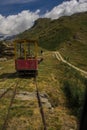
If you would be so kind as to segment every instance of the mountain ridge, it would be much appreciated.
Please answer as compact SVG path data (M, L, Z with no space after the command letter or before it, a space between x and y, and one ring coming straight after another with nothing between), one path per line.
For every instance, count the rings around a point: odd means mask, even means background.
M82 69L87 71L87 12L83 13L81 13L75 14L71 16L65 16L55 20L41 18L37 20L31 29L27 30L16 37L23 39L37 39L40 47L46 50L52 51L59 50L65 59L66 60L67 60L72 64L76 66L81 68Z
M39 43L40 43L39 45L43 48L47 49L48 50L55 50L60 47L59 46L59 45L65 42L67 42L80 39L85 36L86 41L87 41L86 37L87 31L86 32L87 28L87 12L83 13L81 13L75 14L71 16L64 16L58 19L54 20L52 20L48 18L41 18L37 20L36 21L34 25L29 29L18 35L18 38L23 38L27 39L31 38L38 39Z

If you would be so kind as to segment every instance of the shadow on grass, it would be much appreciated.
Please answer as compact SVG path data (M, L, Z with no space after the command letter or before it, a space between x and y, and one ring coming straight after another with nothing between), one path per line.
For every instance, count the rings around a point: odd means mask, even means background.
M9 79L21 78L26 79L35 78L34 74L28 74L13 72L15 73L4 73L0 75L0 79L2 80Z

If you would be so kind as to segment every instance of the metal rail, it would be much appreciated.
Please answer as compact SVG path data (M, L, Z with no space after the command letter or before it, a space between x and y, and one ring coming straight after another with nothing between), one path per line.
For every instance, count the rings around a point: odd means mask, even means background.
M41 116L44 129L45 130L47 130L47 128L45 116L42 104L39 92L37 84L37 80L38 79L34 78L36 88L36 92L38 103L38 104L40 111Z
M7 91L5 91L0 95L0 99L4 97L6 93L8 93L11 89L12 91L12 87L13 85L12 83L10 87L5 90ZM2 88L1 87L1 89L2 89Z
M39 108L42 121L44 130L47 130L47 128L45 116L42 104L39 91L38 89L37 80L35 77L34 79L36 90L36 95L38 103ZM16 85L14 87L12 96L10 102L6 116L2 127L2 130L6 130L7 128L9 117L11 108L13 104L14 99L16 94L17 88L20 81L16 82ZM0 97L1 99L11 88L11 87L7 89Z
M3 92L0 96L0 100L3 96L4 97L5 94L10 90L11 90L11 88L7 88L7 90Z
M2 130L6 130L9 117L10 113L10 110L12 106L14 99L16 94L17 88L19 81L18 81L15 86L14 88L12 97L8 108L7 114L2 127Z

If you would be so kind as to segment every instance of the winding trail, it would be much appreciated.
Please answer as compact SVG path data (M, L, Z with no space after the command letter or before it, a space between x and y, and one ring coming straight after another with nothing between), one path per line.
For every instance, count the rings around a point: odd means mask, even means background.
M73 65L67 61L65 60L64 59L61 54L57 51L58 52L54 52L56 57L58 60L63 62L64 63L65 63L76 70L80 72L81 72L81 74L85 76L87 79L87 71L85 71Z

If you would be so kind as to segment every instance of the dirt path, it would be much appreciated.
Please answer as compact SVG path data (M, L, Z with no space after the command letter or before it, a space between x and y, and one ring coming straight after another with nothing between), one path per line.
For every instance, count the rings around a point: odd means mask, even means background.
M54 52L56 57L58 60L63 62L64 63L65 63L71 67L79 71L80 73L81 71L81 74L85 76L87 79L87 71L85 71L73 65L67 61L65 60L64 59L58 51L56 52Z

